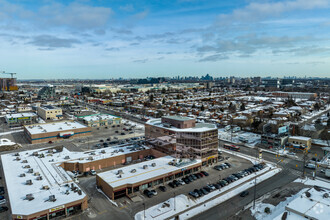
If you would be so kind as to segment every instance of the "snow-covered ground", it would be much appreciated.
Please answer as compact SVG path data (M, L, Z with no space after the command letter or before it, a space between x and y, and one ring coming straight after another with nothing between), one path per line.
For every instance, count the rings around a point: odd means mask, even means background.
M249 147L253 147L258 143L260 143L261 137L259 134L256 134L252 132L238 131L240 132L231 133L231 131L225 131L223 127L222 129L218 129L218 136L220 140L228 141L234 143L244 143L238 138L245 139L246 141L245 145Z
M329 219L324 216L330 216L329 199L322 200L319 195L314 194L324 194L324 192L319 193L315 191L312 192L312 195L319 198L311 198L314 200L310 200L310 198L306 198L305 194L303 193L309 190L305 188L301 190L296 194L286 198L286 200L281 202L275 206L271 204L267 204L260 201L256 203L255 209L251 208L250 210L255 219L260 220L280 220L287 207L290 209L290 207L298 211L309 214L319 216L318 220L319 219ZM305 185L318 186L328 188L328 194L329 192L330 182L318 179L315 180L306 178L301 180L300 178L294 181L295 182L304 183ZM305 218L294 213L290 212L287 218L289 220L301 219L305 219ZM265 209L266 207L270 208L270 214L265 214ZM314 204L310 203L314 201ZM252 206L252 204L249 205Z
M216 190L200 198L194 199L182 194L168 200L164 202L151 207L145 210L145 219L143 215L144 211L138 212L135 216L135 220L150 219L164 219L169 218L177 214L181 213L178 219L187 219L211 208L231 198L245 190L253 186L254 180L255 175L261 175L255 180L259 183L271 177L281 171L281 168L267 167L264 169L259 171L254 174L247 176L236 181L226 186L221 188L220 190Z
M22 132L23 130L24 129L20 129L18 130L14 130L6 132L4 132L0 133L0 136L5 135L12 134L13 133Z
M4 138L2 139L0 139L0 147L3 146L9 146L17 144L16 143L11 141L11 140Z

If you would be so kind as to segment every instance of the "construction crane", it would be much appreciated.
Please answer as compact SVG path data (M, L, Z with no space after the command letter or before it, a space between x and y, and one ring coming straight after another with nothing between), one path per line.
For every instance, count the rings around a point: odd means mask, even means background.
M18 73L7 73L4 71L0 72L3 74L10 74L11 76L12 79L14 74L15 75Z

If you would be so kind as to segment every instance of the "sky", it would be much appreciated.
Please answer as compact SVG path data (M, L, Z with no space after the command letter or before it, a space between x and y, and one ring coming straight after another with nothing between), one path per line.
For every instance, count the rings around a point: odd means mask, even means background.
M291 76L304 77L330 77L330 0L171 0L56 0L0 0L0 71L15 72L18 79L98 79L191 76L200 76L209 74L215 77L235 76L240 77L266 76L279 77Z

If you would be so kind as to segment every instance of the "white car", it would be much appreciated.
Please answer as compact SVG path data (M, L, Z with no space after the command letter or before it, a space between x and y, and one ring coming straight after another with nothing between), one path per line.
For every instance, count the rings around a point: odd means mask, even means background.
M182 185L185 185L185 182L181 179L176 180Z
M94 176L96 175L96 171L94 170L90 170L90 174Z
M316 168L315 164L311 163L309 163L304 166L307 168L312 169L316 169Z

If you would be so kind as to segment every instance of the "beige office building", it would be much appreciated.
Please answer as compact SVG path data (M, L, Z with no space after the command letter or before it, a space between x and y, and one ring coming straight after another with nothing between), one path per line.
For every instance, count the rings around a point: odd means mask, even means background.
M45 106L39 107L37 109L37 113L42 119L47 120L57 119L61 119L63 118L62 109L51 106L47 105L49 106Z

